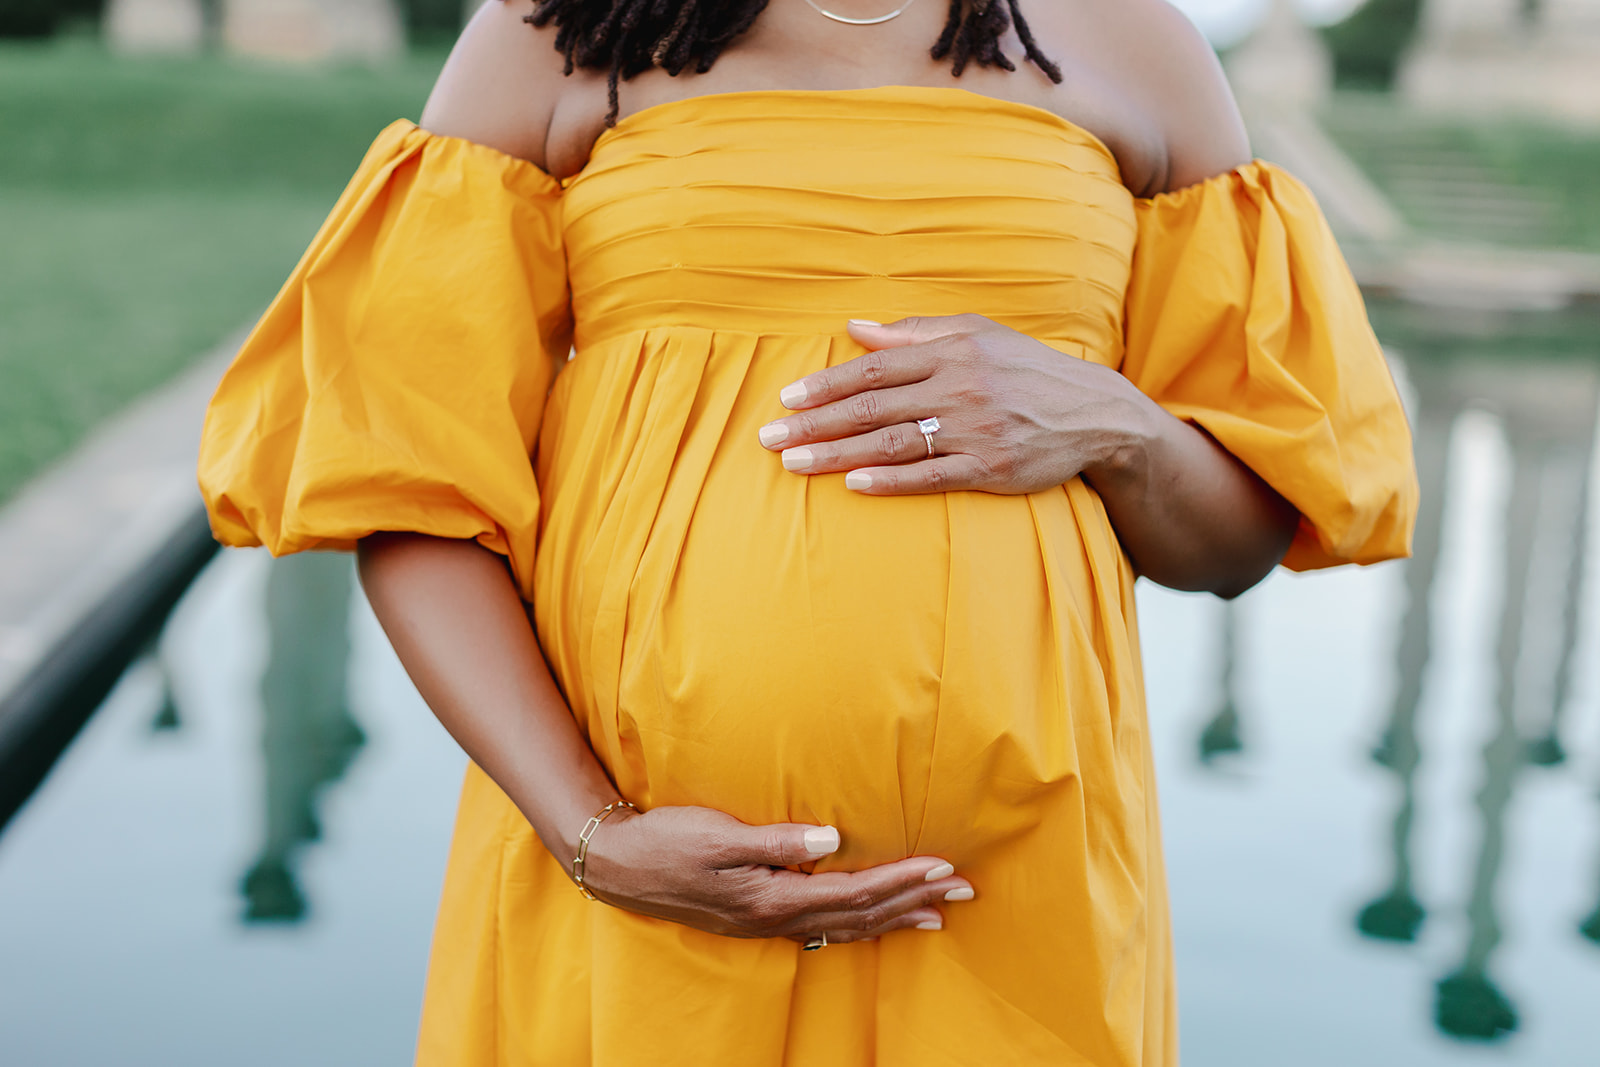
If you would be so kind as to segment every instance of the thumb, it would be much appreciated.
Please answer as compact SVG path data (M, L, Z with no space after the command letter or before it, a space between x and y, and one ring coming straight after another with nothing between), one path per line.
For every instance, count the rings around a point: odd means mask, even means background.
M973 320L978 316L966 315L948 316L913 316L886 324L864 319L852 319L848 321L847 330L852 339L870 351L900 346L924 343L963 332L970 332L974 327Z
M743 826L730 844L727 854L733 865L753 864L780 867L813 861L837 851L841 840L839 832L835 827L798 824L769 824L760 826Z

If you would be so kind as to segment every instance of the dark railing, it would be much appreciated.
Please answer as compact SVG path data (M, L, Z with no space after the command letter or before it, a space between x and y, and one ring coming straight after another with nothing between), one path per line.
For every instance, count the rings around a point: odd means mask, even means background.
M203 510L197 506L172 535L141 567L112 589L11 691L0 698L0 831L27 800L133 660L146 648L187 588L217 550Z

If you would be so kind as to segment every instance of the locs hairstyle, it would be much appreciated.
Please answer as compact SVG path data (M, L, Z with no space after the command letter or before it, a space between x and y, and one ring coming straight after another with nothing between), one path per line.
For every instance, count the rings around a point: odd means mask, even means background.
M557 25L555 48L565 56L565 74L579 68L608 71L609 110L605 124L614 125L619 112L618 83L657 66L674 76L691 67L697 73L707 72L727 45L749 29L768 4L768 0L535 0L535 11L524 20L536 26ZM930 50L934 60L950 59L954 74L959 77L969 63L1014 70L1014 65L1001 49L1000 40L1014 24L1028 60L1058 84L1063 79L1059 67L1041 53L1016 0L949 0L949 14L943 31Z

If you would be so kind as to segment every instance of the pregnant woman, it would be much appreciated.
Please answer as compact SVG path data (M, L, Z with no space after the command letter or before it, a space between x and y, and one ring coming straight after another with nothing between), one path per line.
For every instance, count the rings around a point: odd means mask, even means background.
M1233 102L1206 42L1162 0L491 0L466 29L421 118L386 129L219 389L206 425L200 478L220 539L282 552L357 547L365 591L422 696L471 757L436 931L417 1058L425 1067L510 1065L1167 1065L1177 1061L1171 943L1135 622L1134 578L1233 596L1282 563L1301 569L1403 555L1415 500L1406 423L1356 289L1307 191L1274 166L1251 162Z

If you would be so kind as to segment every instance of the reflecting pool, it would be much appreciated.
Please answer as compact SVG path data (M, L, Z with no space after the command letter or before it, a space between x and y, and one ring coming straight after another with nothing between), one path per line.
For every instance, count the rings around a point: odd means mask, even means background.
M1600 524L1590 521L1600 373L1600 329L1580 320L1559 337L1466 314L1375 308L1413 413L1424 504L1413 561L1306 576L1279 574L1234 603L1143 587L1140 604L1177 940L1186 1067L1422 1067L1486 1063L1578 1067L1600 1062L1600 574ZM411 689L358 592L348 557L312 555L273 563L258 553L225 553L200 578L147 658L134 665L0 843L0 1061L25 1066L407 1063L462 758Z

